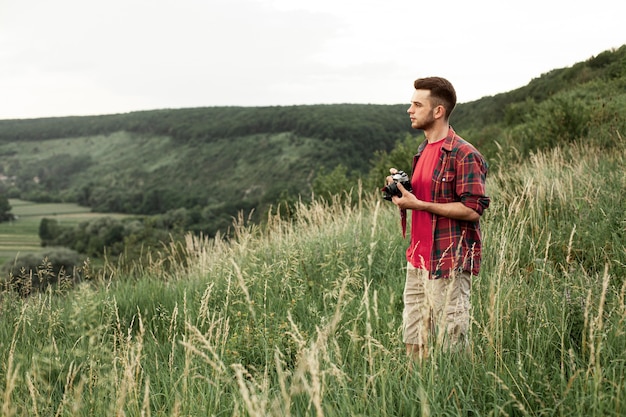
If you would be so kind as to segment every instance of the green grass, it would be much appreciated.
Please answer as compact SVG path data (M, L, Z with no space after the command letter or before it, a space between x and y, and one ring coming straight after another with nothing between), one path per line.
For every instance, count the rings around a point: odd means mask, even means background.
M39 226L42 218L56 219L61 225L70 226L78 225L82 221L105 216L118 217L127 216L122 214L98 213L91 212L89 208L70 203L37 203L16 199L9 199L13 214L18 217L15 221L0 223L0 265L15 258L17 254L36 253L42 250L39 235Z
M149 264L138 266L132 276L124 275L113 265L74 289L53 289L24 301L7 292L0 298L0 393L3 416L111 416L189 416L193 415L288 416L621 416L626 412L626 283L625 208L622 200L625 146L609 153L589 145L535 155L526 162L490 176L488 186L494 202L483 219L484 257L482 274L473 281L471 351L457 354L432 345L429 360L414 365L405 356L400 334L404 273L401 269L406 242L401 238L397 209L377 196L364 197L357 206L317 203L299 208L291 223L272 216L264 228L237 221L235 236L227 242L189 236L183 244L172 244ZM173 269L162 268L171 261Z

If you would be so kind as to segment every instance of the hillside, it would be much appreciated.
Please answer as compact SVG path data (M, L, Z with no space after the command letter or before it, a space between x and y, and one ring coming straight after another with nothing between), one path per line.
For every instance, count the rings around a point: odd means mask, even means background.
M199 207L225 216L228 222L240 210L261 209L283 198L311 195L311 180L323 169L330 170L341 163L351 170L362 173L367 171L372 156L376 151L388 150L411 130L401 106L349 105L261 108L214 108L154 111L95 117L0 121L0 173L6 177L7 190L12 197L36 201L72 201L91 207L95 210L141 214L155 214L182 207Z
M407 359L402 339L403 256L406 246L399 229L397 208L369 194L355 205L314 203L297 205L298 214L292 221L273 216L263 228L239 222L232 240L210 239L190 235L180 244L165 244L161 256L127 273L111 262L102 275L94 276L88 262L81 269L86 281L74 287L58 285L26 300L7 290L0 292L3 319L0 323L0 379L3 383L2 416L323 416L395 417L400 416L617 416L624 415L626 370L626 247L626 202L623 198L626 141L621 140L612 153L589 142L538 153L489 177L493 203L482 219L484 243L482 272L472 280L472 325L468 351L450 352L433 338L429 357L417 366Z

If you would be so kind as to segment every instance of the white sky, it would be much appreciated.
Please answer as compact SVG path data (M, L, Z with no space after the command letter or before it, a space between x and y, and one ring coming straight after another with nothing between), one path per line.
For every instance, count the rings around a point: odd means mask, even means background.
M527 0L523 1L483 0L109 0L0 0L0 119L120 113L139 110L230 105L254 106L335 103L364 103L387 104L409 103L414 78L435 75L446 77L455 85L460 103L518 88L552 69L566 67L626 43L623 0Z

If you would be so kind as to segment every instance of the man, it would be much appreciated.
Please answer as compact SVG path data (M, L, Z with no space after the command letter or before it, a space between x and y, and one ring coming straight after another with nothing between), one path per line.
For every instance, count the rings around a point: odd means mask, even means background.
M450 82L440 77L417 78L408 113L413 128L423 130L426 139L419 147L414 159L411 180L412 192L407 191L400 183L396 185L402 195L391 198L405 216L407 210L411 210L411 240L406 253L407 271L404 293L403 338L408 356L421 359L428 355L428 338L435 336L443 346L466 348L468 342L471 277L480 271L481 241L479 219L490 202L485 189L487 165L482 155L470 144L457 135L449 124L449 118L456 104L456 93ZM386 183L394 181L390 175ZM393 174L398 171L393 168L389 170Z

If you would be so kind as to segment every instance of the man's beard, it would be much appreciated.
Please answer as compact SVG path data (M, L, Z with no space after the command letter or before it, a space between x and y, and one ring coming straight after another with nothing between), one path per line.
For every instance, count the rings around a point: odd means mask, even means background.
M434 125L435 124L435 120L431 113L428 118L418 123L413 126L415 129L422 130L427 130L431 129Z

